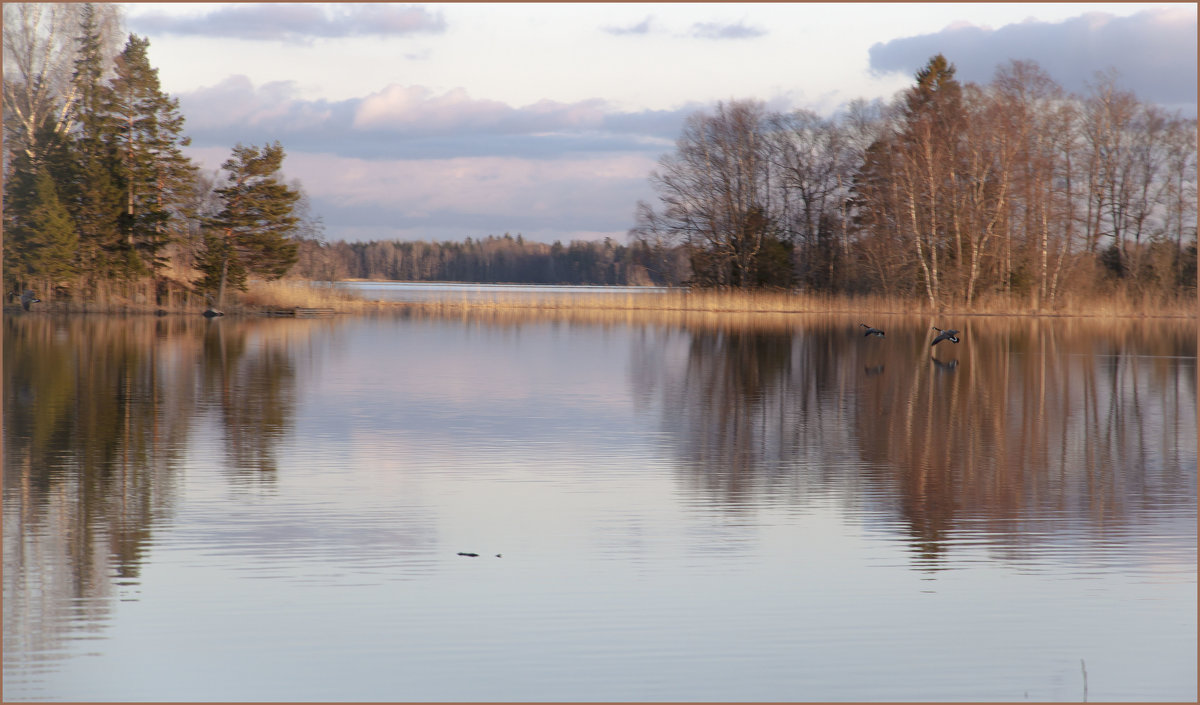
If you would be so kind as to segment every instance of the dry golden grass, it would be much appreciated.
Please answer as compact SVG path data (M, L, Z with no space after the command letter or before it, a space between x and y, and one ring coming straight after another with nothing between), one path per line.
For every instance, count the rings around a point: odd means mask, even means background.
M236 304L229 307L233 310L250 309L334 308L339 311L347 311L363 307L367 302L351 293L340 289L310 285L307 281L278 280L274 281L253 281L249 283L248 290L236 297Z
M247 292L233 292L222 308L228 314L248 314L304 308L333 310L342 313L400 310L452 316L465 312L536 312L580 319L584 313L596 320L626 320L630 314L663 313L730 314L763 316L823 313L861 316L903 314L999 315L1097 317L1156 317L1197 318L1198 310L1195 298L1166 302L1122 294L1062 296L1053 307L1035 308L1028 303L995 296L982 298L970 306L949 304L936 311L923 299L902 299L873 295L851 296L825 296L776 291L677 290L659 294L591 291L587 293L476 291L469 294L449 290L439 298L421 302L370 301L351 291L315 285L299 280L283 280L271 282L251 281ZM160 310L183 313L198 312L207 306L201 296L179 291L164 305L151 304L153 293L148 290L135 296L100 295L86 302L53 304L49 308L65 311L96 312L149 312Z
M1065 298L1052 307L1035 308L1027 304L996 296L981 300L969 306L949 304L936 309L923 299L902 299L871 295L859 296L822 296L783 292L699 291L691 292L680 290L662 294L608 293L515 293L499 291L490 294L447 292L444 297L422 302L362 302L350 305L353 309L398 307L445 313L465 311L616 311L769 314L829 313L865 315L906 314L1001 315L1197 318L1197 306L1194 300L1167 302L1116 296Z

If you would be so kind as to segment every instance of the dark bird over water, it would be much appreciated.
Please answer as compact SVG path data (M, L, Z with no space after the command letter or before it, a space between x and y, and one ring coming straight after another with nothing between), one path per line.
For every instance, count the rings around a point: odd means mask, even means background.
M932 328L940 333L931 343L931 347L944 340L948 340L951 342L956 344L960 342L959 338L957 336L960 331L954 330L945 330L935 327Z
M24 310L29 311L32 303L39 303L41 300L36 297L33 291L27 289L21 294L20 301Z
M881 330L870 326L864 323L860 323L860 326L867 329L863 336L870 336L885 337L885 333Z

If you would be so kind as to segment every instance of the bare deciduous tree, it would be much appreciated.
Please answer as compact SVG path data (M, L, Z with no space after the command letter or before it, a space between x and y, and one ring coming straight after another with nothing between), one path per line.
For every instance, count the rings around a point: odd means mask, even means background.
M77 3L4 3L3 10L4 92L5 136L10 141L9 152L25 151L34 159L38 132L49 122L58 134L66 134L74 124L75 98L72 77L77 50L76 41L84 5ZM113 4L92 5L106 57L110 59L119 52L122 39L121 6Z
M687 120L675 152L660 159L660 169L649 177L661 201L661 211L643 203L639 207L634 235L651 245L671 242L685 245L692 251L694 275L707 285L740 287L754 285L758 256L773 228L768 150L770 145L765 136L766 107L758 101L738 101L718 104L713 114L696 113Z

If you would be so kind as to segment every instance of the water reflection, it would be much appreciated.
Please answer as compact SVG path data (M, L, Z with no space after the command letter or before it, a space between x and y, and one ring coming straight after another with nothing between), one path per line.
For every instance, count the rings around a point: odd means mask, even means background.
M317 320L13 316L4 318L4 640L6 689L35 694L54 666L119 618L119 600L136 600L153 567L179 560L192 578L232 571L282 590L385 586L368 613L390 615L397 626L468 630L452 617L461 608L481 621L539 614L547 583L569 589L572 564L583 581L616 580L588 585L588 599L614 594L626 563L640 580L655 581L661 564L681 566L666 584L695 577L671 558L696 546L719 556L710 578L756 569L768 528L785 536L790 523L822 527L839 520L895 549L804 568L823 577L854 566L882 560L898 574L938 580L974 559L1059 577L1089 572L1186 583L1195 571L1196 438L1196 322L990 319L955 321L963 342L930 347L932 321L900 316L880 322L887 338L863 337L856 321L838 316L591 313L577 320L495 311L432 318L421 314ZM415 621L398 618L391 591L405 580L448 595L470 594L469 571L489 571L513 612L482 615L447 596L446 608ZM474 531L483 526L506 541L503 560L467 562L452 552L489 545ZM521 551L559 531L560 561L518 563ZM222 613L193 588L161 587L159 595ZM564 632L605 626L562 610ZM795 567L783 562L778 573L763 570L764 582L796 580ZM337 608L337 596L330 602L298 602L297 612ZM438 600L415 588L404 593L415 607ZM856 648L888 637L866 630ZM438 532L466 542L446 549ZM265 637L267 650L293 648Z
M56 654L73 629L84 629L107 620L113 594L135 594L145 552L156 526L170 521L178 490L180 466L202 410L211 406L219 412L230 469L268 477L275 469L273 446L288 422L294 405L293 336L280 336L252 322L172 318L42 317L4 318L4 654Z
M661 425L669 434L684 474L681 481L704 499L745 507L747 497L784 494L792 505L860 495L866 506L900 517L918 563L934 569L961 530L995 538L1009 554L1054 534L1017 530L1024 525L1051 519L1060 538L1075 528L1096 539L1174 513L1186 519L1196 499L1196 340L1194 324L982 319L963 324L963 344L931 349L928 322L909 319L891 321L886 340L864 337L842 318L806 317L801 325L774 324L755 328L733 318L688 329L685 364L673 361L663 340L642 337L637 343L635 383L661 396Z
M303 343L295 337L301 329L305 337L320 325L300 329L278 326L267 329L257 325L252 333L247 321L232 325L221 321L207 323L202 329L202 374L197 387L200 391L198 406L214 409L220 417L220 428L225 437L226 466L242 481L270 482L277 469L275 448L291 426L295 408L295 346Z

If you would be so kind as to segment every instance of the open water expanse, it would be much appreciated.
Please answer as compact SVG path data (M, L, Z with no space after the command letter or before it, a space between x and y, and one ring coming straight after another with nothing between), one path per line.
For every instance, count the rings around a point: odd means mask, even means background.
M642 315L614 312L554 318L496 312L437 317L398 313L308 319L66 316L18 312L3 319L3 694L5 700L468 701L864 701L1194 701L1197 696L1197 321L879 317L886 338L864 337L859 318L833 315ZM963 342L930 347L931 325L958 328Z

